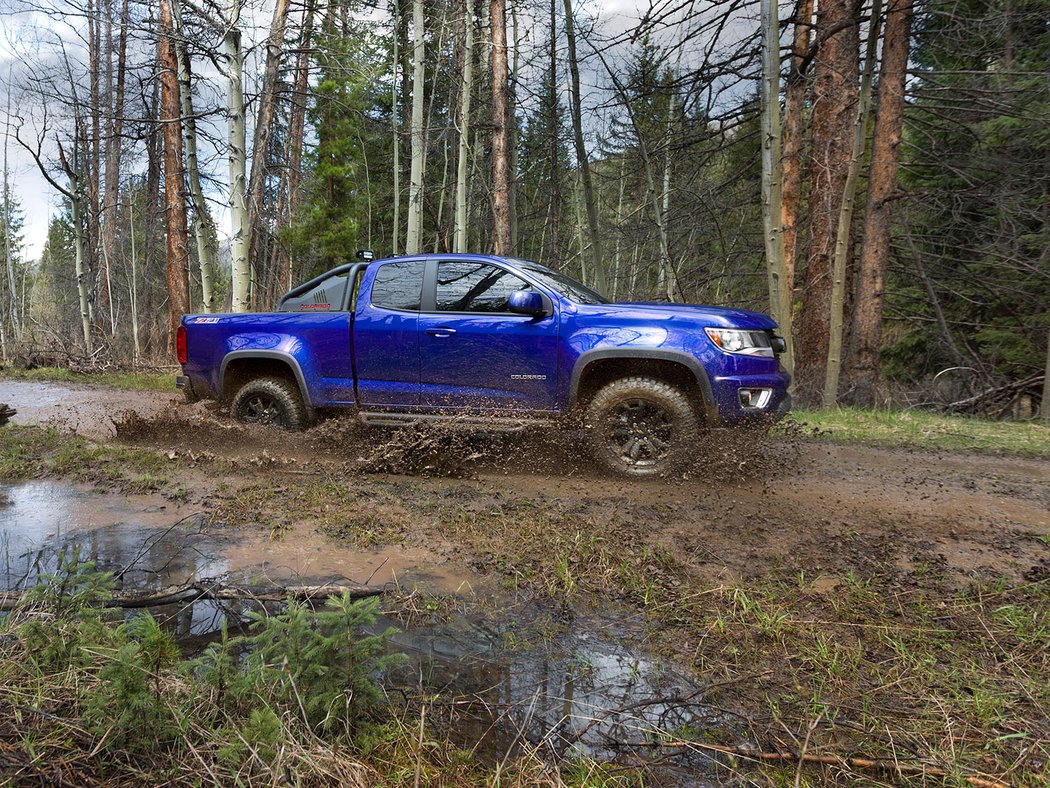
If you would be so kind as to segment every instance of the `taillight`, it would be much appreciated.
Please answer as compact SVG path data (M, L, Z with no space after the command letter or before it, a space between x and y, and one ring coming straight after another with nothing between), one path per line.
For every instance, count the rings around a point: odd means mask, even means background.
M188 360L186 330L184 326L180 325L177 330L176 341L177 359L179 364L185 364Z

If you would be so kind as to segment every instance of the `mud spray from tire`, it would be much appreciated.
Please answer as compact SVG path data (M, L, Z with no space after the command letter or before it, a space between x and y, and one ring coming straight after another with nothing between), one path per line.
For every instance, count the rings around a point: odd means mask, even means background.
M289 432L274 426L237 423L213 402L173 405L152 417L128 409L111 418L119 442L204 457L219 456L258 465L338 463L350 474L390 474L431 477L469 478L479 475L533 475L570 478L613 478L590 454L585 429L534 424L525 420L509 429L505 418L494 422L491 431L482 423L451 418L447 421L396 428L367 427L354 415L329 415L304 432ZM710 430L699 436L692 456L682 458L675 471L654 482L686 482L730 478L737 481L766 478L797 465L806 428L789 418L772 429Z

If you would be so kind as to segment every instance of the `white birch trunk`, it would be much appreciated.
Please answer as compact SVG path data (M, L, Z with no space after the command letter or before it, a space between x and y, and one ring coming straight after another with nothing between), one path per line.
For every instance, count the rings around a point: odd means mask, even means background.
M675 273L670 258L667 227L670 207L672 157L671 153L677 94L673 91L669 99L665 149L665 154L659 229L660 230L661 276L664 281L665 293L668 300L673 302L677 285Z
M232 278L232 312L246 312L250 310L251 288L251 266L248 257L248 214L246 196L246 141L243 78L243 56L239 19L241 9L240 0L231 0L224 41L226 51L228 86L228 149L230 188Z
M131 244L131 281L129 291L130 310L131 316L134 353L134 360L137 365L141 357L140 333L138 311L138 284L137 253L134 223L134 200L129 201L129 232Z
M75 174L70 176L71 210L71 220L74 228L75 244L75 270L85 349L85 355L90 357L94 351L91 330L91 317L89 301L88 274L86 268L86 246L83 207L84 198L80 182L79 171L75 170ZM76 157L73 165L76 167Z
M407 254L418 254L421 250L424 147L424 131L423 127L425 47L424 42L424 17L423 0L413 0L413 85L411 131L411 158L410 189L408 211L408 223L405 250Z
M777 0L762 0L761 11L763 77L761 83L762 117L762 210L770 309L788 346L781 362L790 372L793 368L793 345L792 336L791 289L787 279L782 220L782 177L780 95L780 38Z
M467 192L468 178L468 164L470 144L470 120L473 74L473 45L474 9L473 0L465 0L464 62L460 100L460 121L457 168L454 247L454 252L466 252L468 243L468 196Z
M174 29L177 41L176 51L178 62L178 73L184 130L187 178L193 205L193 224L202 289L202 312L209 313L215 311L213 279L217 266L214 224L202 189L199 172L196 122L193 109L189 57L188 49L182 43L183 31L180 1L172 0Z
M10 228L11 213L8 156L8 149L10 132L11 106L11 93L9 84L7 94L7 116L6 120L3 159L3 194L5 259L9 289L9 316L12 328L13 340L17 342L20 331L20 320L12 251L12 242ZM6 339L4 357L6 358Z

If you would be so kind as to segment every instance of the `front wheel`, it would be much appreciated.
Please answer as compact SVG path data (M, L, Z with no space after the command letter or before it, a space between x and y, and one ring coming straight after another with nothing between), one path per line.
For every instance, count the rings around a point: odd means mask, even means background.
M231 407L231 414L235 420L253 424L265 424L278 426L291 431L300 431L306 428L310 422L309 414L297 385L286 379L275 377L265 377L251 380L244 384L234 397Z
M639 477L663 476L686 471L700 436L700 420L689 398L677 387L656 379L633 377L614 381L600 389L587 407L585 421L594 457L606 468L616 473Z

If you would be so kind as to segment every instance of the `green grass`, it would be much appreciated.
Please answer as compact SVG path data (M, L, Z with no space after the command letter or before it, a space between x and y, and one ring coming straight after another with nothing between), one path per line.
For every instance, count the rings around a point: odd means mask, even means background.
M44 478L60 478L107 487L114 487L130 494L166 491L178 476L181 460L170 460L160 452L119 445L96 445L81 437L64 433L56 429L31 426L9 425L0 431L0 480L5 483Z
M793 412L794 420L808 429L815 428L821 431L818 437L837 443L855 443L871 445L1050 458L1050 425L1039 422L1001 422L962 416L949 416L920 411L886 410L865 410L841 408L829 410L797 410Z
M166 391L174 391L174 371L119 371L77 372L67 368L51 367L41 367L29 370L7 368L0 371L0 379L36 381L64 382L84 384L97 384L126 390L145 391L161 390Z

